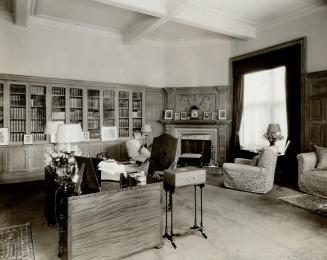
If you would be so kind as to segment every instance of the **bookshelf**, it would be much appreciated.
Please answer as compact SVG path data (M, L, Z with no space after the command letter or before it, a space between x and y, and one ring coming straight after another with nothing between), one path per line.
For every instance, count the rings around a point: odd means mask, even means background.
M90 89L88 89L87 92L87 109L88 130L90 133L90 138L92 139L96 139L100 138L100 90Z
M51 106L51 120L54 121L65 121L66 119L66 88L64 87L52 87Z
M24 134L26 134L26 85L20 84L10 84L10 121L9 125L10 135L10 142L22 142L24 137Z
M30 131L33 137L33 141L45 141L46 139L46 135L44 134L46 123L46 86L32 85L31 85L30 110Z
M4 84L2 83L0 83L0 128L3 128L4 126Z
M128 138L129 136L129 126L130 128L129 121L129 94L131 94L127 91L119 91L118 95L119 113L119 124L118 133L120 138Z
M103 93L103 125L106 126L115 126L115 91L113 90L104 90Z
M143 100L142 96L142 92L133 92L132 95L132 121L133 119L132 127L132 131L135 132L141 132L142 124L142 113L143 103L142 105Z
M83 89L77 88L70 88L69 104L70 112L70 123L77 123L81 124L82 129L83 127Z

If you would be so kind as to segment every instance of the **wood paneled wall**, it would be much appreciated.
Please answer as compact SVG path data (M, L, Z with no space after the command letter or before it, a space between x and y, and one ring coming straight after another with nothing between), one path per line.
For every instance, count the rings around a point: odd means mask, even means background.
M304 127L303 144L302 151L309 151L313 150L313 145L327 146L327 71L322 71L318 72L310 73L305 75L305 87L303 91L303 95L302 104L304 119L303 123Z

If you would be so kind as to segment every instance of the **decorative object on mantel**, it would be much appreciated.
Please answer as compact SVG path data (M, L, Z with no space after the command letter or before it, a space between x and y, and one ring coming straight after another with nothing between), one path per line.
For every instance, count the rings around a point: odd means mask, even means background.
M204 112L203 115L203 119L206 120L210 120L210 112Z
M190 108L190 118L193 119L198 119L199 115L199 107L198 107L194 105Z
M179 112L175 112L174 120L180 120L180 118L181 114Z
M283 140L284 137L281 135L281 131L280 126L279 124L269 124L267 131L263 136L270 142L270 146L274 146L276 141L279 140Z
M187 112L181 112L181 118L180 116L181 120L186 120L187 118Z
M223 120L227 119L227 114L226 110L219 110L218 113L218 118L219 120Z
M211 120L217 120L218 118L218 113L216 111L212 111L214 112L211 112Z
M173 110L165 110L164 117L165 120L172 120L173 118Z

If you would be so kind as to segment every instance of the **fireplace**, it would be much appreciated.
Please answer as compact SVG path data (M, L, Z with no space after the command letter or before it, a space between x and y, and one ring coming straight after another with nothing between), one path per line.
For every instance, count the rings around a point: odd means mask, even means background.
M229 136L229 128L230 120L161 120L160 122L164 124L165 128L165 132L179 138L180 142L178 149L178 154L185 153L202 153L205 164L216 165L222 165L226 161Z

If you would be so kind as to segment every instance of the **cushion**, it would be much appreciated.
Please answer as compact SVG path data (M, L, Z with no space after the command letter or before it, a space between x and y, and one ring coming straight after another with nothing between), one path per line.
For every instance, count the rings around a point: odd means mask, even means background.
M260 157L260 152L259 154L254 156L251 161L251 164L249 165L256 166L257 166L259 157Z
M315 145L314 146L314 147L316 151L318 158L318 163L316 168L321 169L327 169L327 147L323 147Z

